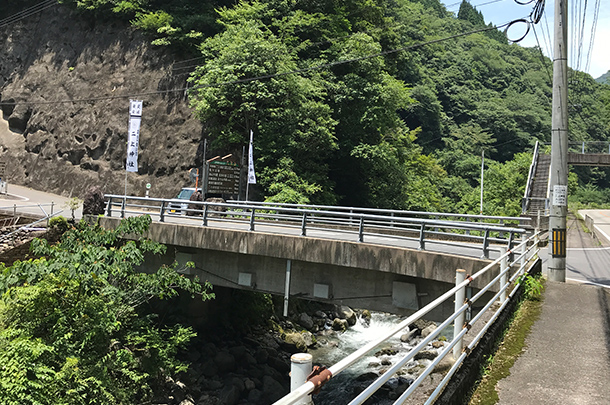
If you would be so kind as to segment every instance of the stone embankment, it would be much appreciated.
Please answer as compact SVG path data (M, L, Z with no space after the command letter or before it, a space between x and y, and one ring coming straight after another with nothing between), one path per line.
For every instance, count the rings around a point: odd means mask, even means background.
M46 231L26 229L20 229L21 225L14 225L0 228L0 262L4 263L6 266L10 266L17 260L22 260L29 255L30 243L33 238L38 237L46 237Z

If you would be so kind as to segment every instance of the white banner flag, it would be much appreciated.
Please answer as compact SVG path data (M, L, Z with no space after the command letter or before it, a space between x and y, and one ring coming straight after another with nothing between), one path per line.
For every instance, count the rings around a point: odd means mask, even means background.
M253 132L251 129L250 135L249 152L248 173L248 184L256 184L256 178L254 169L253 152Z
M130 100L130 113L129 128L127 149L126 170L130 172L138 172L138 162L137 164L139 145L139 138L142 110L142 101Z

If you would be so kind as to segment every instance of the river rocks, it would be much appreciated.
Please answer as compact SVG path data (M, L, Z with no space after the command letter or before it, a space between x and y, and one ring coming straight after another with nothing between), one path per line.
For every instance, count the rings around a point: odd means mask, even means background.
M310 332L306 331L299 332L287 333L284 338L285 345L285 349L292 353L302 352L306 352L308 347L315 345L315 340L313 336Z
M301 313L298 318L297 323L307 330L309 330L313 329L314 325L314 323L313 318L306 313Z
M420 360L424 359L427 360L431 360L435 359L438 355L438 353L434 351L424 350L423 350L419 352L414 356L415 361L416 360Z
M236 364L234 356L227 352L223 351L217 353L214 358L214 362L218 368L218 371L222 373L232 371L235 369Z
M437 329L436 325L432 324L424 328L421 333L421 336L425 338L435 331Z
M347 321L350 327L351 326L355 325L357 321L356 314L350 307L345 306L341 306L340 309L340 313L341 319L343 319L348 320Z
M346 331L349 325L348 321L344 319L335 318L332 323L332 329L336 331L340 331L342 332Z

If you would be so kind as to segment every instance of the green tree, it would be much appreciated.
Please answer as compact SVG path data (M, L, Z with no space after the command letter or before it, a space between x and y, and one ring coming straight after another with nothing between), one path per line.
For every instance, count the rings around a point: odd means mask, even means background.
M261 21L249 17L265 13L266 7L258 3L249 4L241 3L236 8L220 10L220 21L226 27L223 32L205 41L201 49L206 58L205 64L199 68L192 78L195 88L192 92L192 105L201 119L207 122L208 135L214 139L214 146L236 147L247 142L250 130L254 131L258 170L262 173L261 183L267 186L263 193L270 196L278 187L272 187L274 171L282 165L282 171L289 170L300 182L312 185L317 194L315 201L333 202L332 187L328 180L325 158L337 147L333 131L335 124L330 108L325 102L325 89L316 72L307 76L290 72L297 69L295 57L282 41ZM251 78L267 77L262 80L251 81Z
M186 365L176 358L177 351L186 345L194 335L193 329L177 324L162 324L148 308L152 300L173 298L181 291L207 299L214 297L208 291L211 286L183 276L170 267L164 266L154 273L137 273L136 268L144 263L144 254L157 254L164 251L165 246L142 238L135 242L122 239L126 235L139 235L148 229L150 217L127 218L114 230L107 230L81 220L77 227L67 231L56 245L51 245L45 240L33 240L32 253L40 258L16 262L13 266L0 268L0 363L0 404L127 404L140 403L152 395L153 387L170 375L186 369Z

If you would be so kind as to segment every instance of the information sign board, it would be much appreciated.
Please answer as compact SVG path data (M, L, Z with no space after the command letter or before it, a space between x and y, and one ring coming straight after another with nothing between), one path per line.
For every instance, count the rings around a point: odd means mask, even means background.
M240 167L236 164L232 162L218 161L209 162L207 181L207 192L211 194L228 194L237 195L239 191Z
M567 186L565 185L554 185L553 188L553 205L558 206L567 206Z

